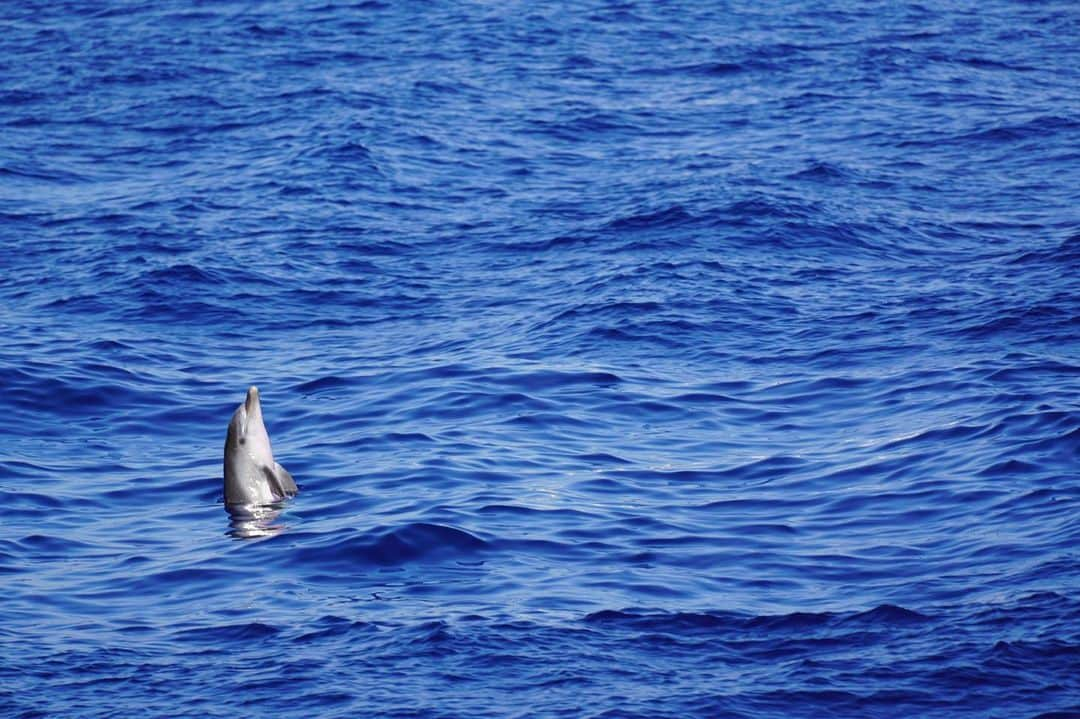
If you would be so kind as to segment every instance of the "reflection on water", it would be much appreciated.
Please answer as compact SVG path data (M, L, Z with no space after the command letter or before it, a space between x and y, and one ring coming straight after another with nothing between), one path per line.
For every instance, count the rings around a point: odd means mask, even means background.
M237 504L226 504L226 510L230 516L230 528L227 534L235 538L242 539L263 538L277 535L286 529L287 525L283 523L275 523L284 508L284 502L265 505Z

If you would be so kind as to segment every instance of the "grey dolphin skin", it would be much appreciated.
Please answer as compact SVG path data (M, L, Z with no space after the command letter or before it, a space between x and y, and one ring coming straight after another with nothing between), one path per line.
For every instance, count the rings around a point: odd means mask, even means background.
M245 401L238 407L229 423L224 451L224 497L227 506L244 505L268 505L295 495L299 491L290 473L274 460L268 435L263 421L258 389L253 386L248 389Z

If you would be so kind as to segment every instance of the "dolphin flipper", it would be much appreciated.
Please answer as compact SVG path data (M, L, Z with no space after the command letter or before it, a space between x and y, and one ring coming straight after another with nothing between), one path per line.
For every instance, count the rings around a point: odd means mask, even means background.
M279 480L279 484L285 496L293 496L298 493L298 488L291 474L279 463L275 462L275 472L278 476Z
M279 464L275 462L274 467L263 466L262 470L267 482L268 487L274 496L275 500L278 500L293 496L298 492L297 487L290 473Z

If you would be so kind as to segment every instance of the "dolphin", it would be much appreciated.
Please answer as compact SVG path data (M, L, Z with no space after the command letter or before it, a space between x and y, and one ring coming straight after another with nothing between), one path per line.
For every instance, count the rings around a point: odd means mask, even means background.
M238 506L269 505L293 496L299 491L292 475L274 460L268 434L263 421L258 389L252 385L247 391L246 399L236 410L229 424L224 451L224 495L227 508L231 509Z

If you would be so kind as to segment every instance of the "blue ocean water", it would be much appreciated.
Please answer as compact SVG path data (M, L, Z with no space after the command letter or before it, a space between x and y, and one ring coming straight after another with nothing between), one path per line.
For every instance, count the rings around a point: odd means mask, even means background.
M1080 717L1080 16L1074 2L905 3L583 2L10 2L0 6L0 709L2 717ZM277 518L253 528L231 521L222 504L221 452L229 416L256 383L277 457L302 488Z

